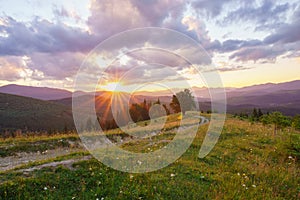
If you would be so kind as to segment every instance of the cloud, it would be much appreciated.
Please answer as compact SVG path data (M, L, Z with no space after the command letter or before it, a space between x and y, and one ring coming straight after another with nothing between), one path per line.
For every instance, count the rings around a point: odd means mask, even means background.
M252 40L240 40L234 39L236 40L231 39L223 42L220 48L215 49L216 51L225 52L230 52L241 49L241 48L248 47L252 47L261 45L264 43L261 41L256 39Z
M288 55L289 57L297 55L300 50L300 34L299 36L300 28L300 7L293 13L291 22L282 24L276 28L274 30L271 34L267 35L264 39L260 40L251 40L247 41L233 40L228 40L222 43L222 51L227 52L233 52L229 58L234 59L238 61L256 61L260 60L264 62L268 61L273 62L280 56Z
M231 0L197 0L199 1L194 1L193 0L192 5L198 13L202 13L200 14L205 15L208 17L213 18L219 15L222 11L225 5L233 1Z
M267 44L272 44L279 43L283 44L292 43L300 41L300 5L298 9L295 13L294 13L292 22L290 23L286 23L278 27L277 28L275 33L273 34L271 34L264 39L264 42Z
M118 52L120 47L128 48L143 47L160 47L188 57L193 64L211 64L210 59L207 59L208 55L212 57L217 53L222 54L230 54L229 59L239 62L258 61L267 61L274 62L278 56L287 55L299 55L300 27L300 8L291 3L281 3L277 1L265 1L197 0L188 1L180 0L100 0L90 0L90 15L83 26L67 24L60 19L71 18L83 23L83 19L76 13L64 7L53 7L53 12L56 18L52 21L36 17L31 21L26 22L7 16L0 17L0 56L2 56L2 64L6 69L10 69L11 73L5 72L2 67L1 77L8 80L17 80L22 69L30 69L32 73L28 74L34 79L45 77L61 80L74 75L88 52L98 44L113 35L129 29L151 26L170 28L186 35L200 43L206 51L200 52L186 44L186 40L180 40L175 37L169 37L161 34L159 38L150 38L150 33L145 35L140 32L130 38L123 38L110 45L104 53L111 54ZM251 38L250 33L248 39L233 38L223 41L212 39L209 22L217 26L226 26L237 22L248 24L253 27L253 32L268 31L269 35L260 39ZM147 55L143 53L130 55L135 61L130 60L128 64L136 65L137 61L162 63L171 66L184 67L186 64L159 53L147 52ZM248 69L237 64L220 69L220 71L241 70ZM18 61L24 56L28 56L27 66L22 66ZM289 20L288 16L291 11L295 11ZM8 60L8 57L15 57L15 60ZM111 68L111 73L115 72L115 68ZM128 70L124 65L122 71ZM156 71L158 76L160 71Z
M136 7L143 16L145 20L146 20L153 26L164 26L164 21L168 19L176 19L182 17L182 13L185 11L186 7L186 2L183 0L131 0L132 4L136 6Z
M249 47L240 49L236 52L232 54L229 58L231 59L235 59L237 61L244 61L242 62L249 61L256 61L254 62L261 60L266 61L270 61L274 62L278 56L282 55L286 51L285 49L280 47L264 46L257 46L253 47Z
M22 58L14 56L11 56L7 57L0 57L0 79L3 80L11 81L15 81L23 77L20 75L22 74L24 66L22 62Z
M68 10L64 7L63 6L59 7L58 7L54 5L53 12L53 13L58 19L63 18L69 18L73 19L77 22L82 21L82 19L78 13L75 12L77 11L72 10Z
M140 12L138 8L131 3L131 1L127 0L120 1L118 0L106 0L102 1L92 0L90 6L91 15L88 19L87 23L89 26L93 34L97 35L100 39L104 39L110 36L125 30L132 28L142 27L146 26L150 26L150 24L143 16Z
M62 23L55 23L45 20L37 18L29 23L20 22L16 20L11 17L7 17L1 21L5 21L6 24L0 25L0 32L5 32L7 36L5 37L0 37L0 55L28 55L35 52L51 53L62 52L86 52L90 50L95 45L93 37L86 31L76 28L68 26Z
M279 4L275 1L270 0L266 0L261 2L261 4L255 3L257 2L250 4L250 3L243 5L232 11L228 13L226 17L222 20L221 24L240 23L240 22L244 23L248 23L251 22L255 24L255 29L258 30L269 28L273 28L277 25L281 23L286 20L287 11L291 8L289 3Z
M239 65L235 66L232 65L230 66L217 68L216 71L224 72L233 71L238 71L251 69L251 67L247 67Z
M32 71L37 70L43 73L45 76L54 78L55 79L61 80L67 77L71 77L75 75L80 66L84 59L85 55L80 53L63 52L61 53L50 54L44 53L35 53L30 56L30 59L27 64L29 69L34 70Z

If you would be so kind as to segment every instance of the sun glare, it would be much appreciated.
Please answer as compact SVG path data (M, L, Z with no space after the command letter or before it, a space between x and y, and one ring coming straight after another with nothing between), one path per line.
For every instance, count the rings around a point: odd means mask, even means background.
M107 84L102 86L102 88L108 91L115 92L126 92L126 90L121 82L111 82Z

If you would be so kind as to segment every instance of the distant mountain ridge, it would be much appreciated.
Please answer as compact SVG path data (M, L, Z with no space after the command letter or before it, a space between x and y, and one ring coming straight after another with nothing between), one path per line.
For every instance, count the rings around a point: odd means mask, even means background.
M18 128L28 130L50 130L48 129L62 130L65 126L69 129L74 129L72 110L72 92L60 89L47 88L12 85L0 87L0 133L2 128L2 130ZM300 114L300 80L290 82L274 84L270 83L239 88L225 88L227 99L227 109L228 113L237 113L244 112L251 113L254 108L261 108L263 112L279 111L287 115L293 115ZM112 118L111 112L107 112L111 106L111 100L112 92L102 91L95 92L96 98L92 93L80 92L74 93L77 99L85 105L95 99L95 108L98 115ZM162 104L169 105L173 94L166 91L154 93L148 92L139 92L132 96L128 93L118 93L116 106L121 106L127 104L126 99L130 99L130 104L144 101L145 98L148 103L154 103L159 99ZM199 88L193 87L194 93L198 99L200 110L206 111L211 110L209 90L205 87ZM218 93L225 90L219 88L212 88L211 91Z
M44 87L22 86L20 85L12 84L0 87L0 92L3 93L11 94L34 98L44 100L55 100L68 98L72 97L72 92L63 89L59 89ZM226 92L228 98L244 95L249 96L254 96L281 91L296 90L300 90L300 80L296 80L288 82L280 83L269 83L250 86L239 88L230 87L224 88ZM174 94L170 91L166 90L162 90L155 93L146 91L143 91L135 93L135 96L145 96L152 97L167 96L171 96ZM204 99L210 99L209 89L205 87L193 87L192 89L195 95L199 100ZM210 92L220 92L224 89L218 88L210 88ZM89 94L81 91L77 91L74 93L78 96ZM98 91L97 94L98 94L105 93L105 91ZM174 91L181 91L178 88Z
M12 85L7 85L0 87L0 93L3 93L17 95L27 97L29 97L42 100L47 100L60 99L70 97L72 96L72 92L63 89L59 89L44 87L22 86L23 85L10 84Z

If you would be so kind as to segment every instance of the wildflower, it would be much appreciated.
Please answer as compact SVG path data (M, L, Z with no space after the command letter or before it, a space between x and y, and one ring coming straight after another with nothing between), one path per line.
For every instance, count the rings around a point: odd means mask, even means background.
M76 199L74 198L76 197L72 197L72 200Z
M241 185L244 187L246 187L246 185L244 184Z
M137 162L140 166L142 163L142 162L138 160Z
M45 187L44 186L44 190L47 190L49 188Z
M132 175L130 175L130 179L133 179L134 176Z
M238 176L240 176L240 173L237 173Z
M173 177L176 175L172 173L170 176Z
M252 187L255 188L256 188L256 185L253 184Z
M289 156L288 159L293 159L293 157L291 156Z

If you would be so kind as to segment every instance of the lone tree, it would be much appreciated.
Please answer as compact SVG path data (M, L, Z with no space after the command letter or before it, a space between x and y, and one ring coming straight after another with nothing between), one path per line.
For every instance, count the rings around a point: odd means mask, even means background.
M194 98L191 93L189 89L184 89L186 90L176 93L176 95L173 95L172 100L170 104L170 106L173 110L175 113L182 112L183 115L185 115L185 112L189 110L191 110L196 107L195 106Z
M181 109L179 101L176 95L173 95L172 100L170 104L170 106L174 112L174 113L178 113L181 112Z
M274 130L273 134L276 135L278 130L279 130L286 127L291 125L291 121L289 117L283 115L282 113L278 112L272 112L272 113L265 115L262 116L261 120L263 124L273 124L274 126Z

